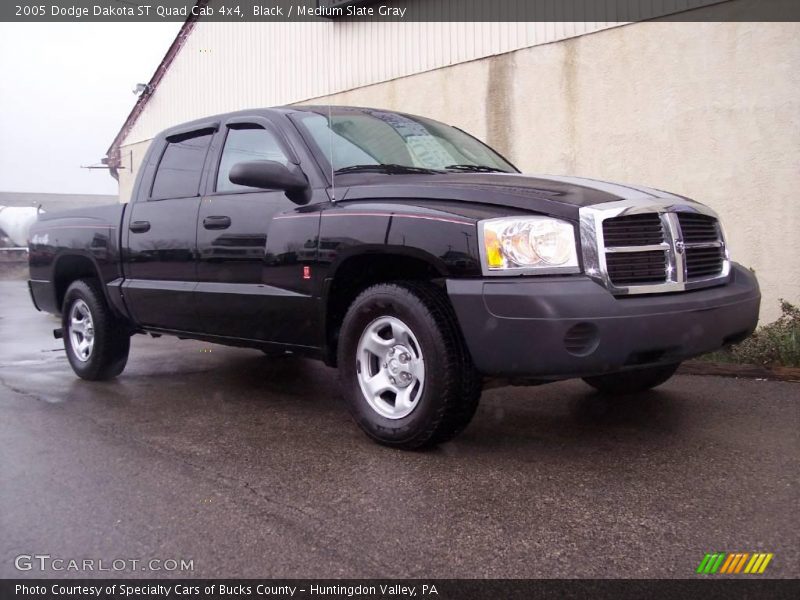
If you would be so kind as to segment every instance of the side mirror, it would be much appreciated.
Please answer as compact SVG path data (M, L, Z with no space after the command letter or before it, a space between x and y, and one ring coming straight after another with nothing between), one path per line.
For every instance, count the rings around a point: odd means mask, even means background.
M237 163L230 170L229 179L232 183L250 187L284 190L290 200L300 205L307 204L310 200L310 190L308 182L305 176L297 166L288 167L278 162L266 160L257 160Z

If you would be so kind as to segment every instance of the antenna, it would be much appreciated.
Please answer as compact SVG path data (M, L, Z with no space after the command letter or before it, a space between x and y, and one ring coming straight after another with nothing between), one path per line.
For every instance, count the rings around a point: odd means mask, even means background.
M329 155L331 170L331 192L332 202L336 203L335 186L335 172L333 150L332 112L331 105L328 103L328 116L329 138Z
M334 49L337 45L333 43L333 23L331 22L328 27L328 43L332 46L327 54L328 56L328 88L327 92L329 96L327 107L328 117L329 141L329 159L331 171L331 202L336 203L334 154L332 111L330 96L335 88L334 83L334 66L335 62Z

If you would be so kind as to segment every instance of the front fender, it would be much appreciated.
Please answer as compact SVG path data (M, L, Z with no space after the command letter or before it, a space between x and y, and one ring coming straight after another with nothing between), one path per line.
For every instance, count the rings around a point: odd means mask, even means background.
M318 262L328 270L328 276L334 276L340 265L353 256L368 253L410 257L427 262L441 277L462 277L481 276L475 220L438 211L394 205L357 205L351 204L322 211L321 215Z

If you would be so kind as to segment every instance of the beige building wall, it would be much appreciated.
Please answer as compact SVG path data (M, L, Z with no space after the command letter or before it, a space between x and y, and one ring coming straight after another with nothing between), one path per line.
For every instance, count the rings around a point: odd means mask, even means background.
M348 90L494 55L586 34L620 24L612 22L571 23L413 22L352 21L264 22L201 22L197 23L126 138L127 143L150 139L160 131L175 124L204 116L250 107L283 105L327 94ZM695 3L711 0L690 0Z
M118 178L119 198L121 202L129 202L131 199L131 194L133 190L135 179L142 164L151 140L150 139L141 142L128 144L121 147L120 158L121 167L118 173Z
M362 105L401 110L427 116L462 127L496 147L525 172L576 175L642 184L690 196L713 207L721 214L734 259L756 270L763 289L762 322L774 320L779 314L779 297L800 303L800 202L796 196L800 184L800 23L681 23L647 22L608 29L592 34L459 64L315 99L308 102ZM127 200L145 142L122 147L123 161L132 150L134 169L120 173L120 199Z

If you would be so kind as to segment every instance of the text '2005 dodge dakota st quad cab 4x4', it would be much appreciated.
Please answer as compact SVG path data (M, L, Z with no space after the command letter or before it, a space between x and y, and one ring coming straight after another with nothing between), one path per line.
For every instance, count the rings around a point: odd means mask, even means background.
M151 332L261 349L268 354L291 352L317 358L339 368L343 394L357 423L376 441L410 449L445 441L460 432L472 419L484 383L490 378L535 383L578 377L604 392L631 392L666 382L681 361L743 339L757 324L760 294L754 275L730 261L721 226L713 210L689 199L656 190L569 177L526 177L495 151L458 129L424 118L374 109L330 107L296 107L244 111L205 119L170 129L155 137L141 166L129 204L41 216L30 232L31 295L37 308L62 315L64 345L73 370L87 380L113 377L124 369L132 333Z

